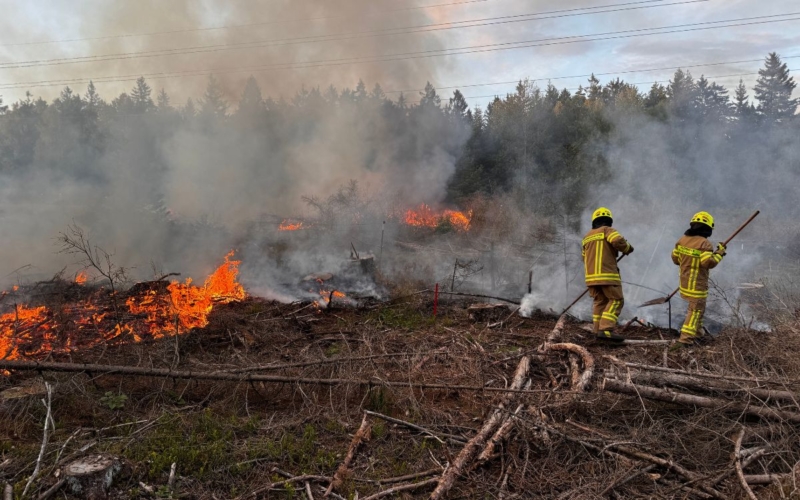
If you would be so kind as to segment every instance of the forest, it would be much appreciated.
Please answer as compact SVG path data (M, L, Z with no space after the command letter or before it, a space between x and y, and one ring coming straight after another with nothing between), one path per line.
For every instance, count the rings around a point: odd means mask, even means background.
M767 55L754 88L748 90L742 82L733 90L679 68L667 84L654 83L647 93L619 78L603 83L593 76L576 91L521 80L514 93L496 97L484 108L470 108L462 92L456 89L450 98L440 95L430 82L416 99L402 93L391 99L377 83L371 90L360 80L354 89L302 88L289 98L263 96L256 79L250 76L238 101L228 98L219 81L211 75L204 96L177 104L177 99L139 77L131 91L110 99L101 96L93 83L82 93L67 86L49 103L28 93L26 99L0 105L0 175L21 178L38 173L93 185L102 191L121 170L132 180L140 202L161 210L172 209L170 177L177 150L200 148L200 152L186 161L213 159L213 169L241 175L245 197L266 195L283 199L298 167L340 182L377 172L406 185L409 177L426 186L433 175L435 188L423 189L424 202L459 204L473 196L520 192L521 207L544 215L560 211L578 215L594 201L597 186L630 185L626 178L665 169L667 179L682 179L674 187L690 199L710 184L727 188L703 193L704 201L717 208L760 187L781 203L792 196L774 176L799 174L797 140L800 121L795 118L799 100L791 95L797 85L777 53ZM317 195L317 187L297 183L290 207L303 195ZM758 167L770 164L776 168L768 176ZM296 153L311 146L314 159ZM639 155L642 164L625 166ZM796 203L784 204L796 213ZM184 181L192 174L181 171Z

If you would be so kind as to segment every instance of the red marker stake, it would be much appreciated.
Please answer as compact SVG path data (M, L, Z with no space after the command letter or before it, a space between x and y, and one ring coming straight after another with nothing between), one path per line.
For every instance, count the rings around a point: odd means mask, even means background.
M435 285L434 297L433 312L434 319L436 317L437 313L438 305L439 289L439 285L437 282Z

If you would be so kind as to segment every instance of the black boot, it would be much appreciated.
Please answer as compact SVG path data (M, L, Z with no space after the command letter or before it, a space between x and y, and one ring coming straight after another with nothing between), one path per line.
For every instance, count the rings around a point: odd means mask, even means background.
M610 330L604 330L606 331L601 331L596 335L597 340L607 341L614 342L621 342L625 340L625 338L621 336L614 333Z

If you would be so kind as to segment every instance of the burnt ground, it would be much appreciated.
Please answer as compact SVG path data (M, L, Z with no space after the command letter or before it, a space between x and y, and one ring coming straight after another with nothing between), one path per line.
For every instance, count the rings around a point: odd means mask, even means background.
M54 385L52 409L55 431L50 435L38 477L27 494L35 498L57 482L59 467L81 456L100 453L123 457L130 466L113 485L111 498L236 498L261 490L248 498L305 498L305 481L264 488L289 476L332 476L345 456L366 409L422 426L428 434L370 415L371 439L359 447L336 495L364 498L396 485L425 481L454 459L504 397L502 393L460 388L415 388L387 386L380 381L494 388L508 387L521 356L538 351L558 319L544 314L522 319L508 310L494 318L470 319L466 301L442 301L434 321L430 294L397 294L399 299L357 308L335 307L321 311L310 305L280 304L253 298L215 308L208 326L177 337L128 345L102 345L44 360L215 372L235 372L254 367L246 373L279 374L294 378L372 380L372 385L201 381L116 375L15 372L0 377L0 458L0 483L9 482L19 496L37 463L46 411L41 402L44 380ZM741 459L755 455L742 473L779 475L772 484L751 486L759 498L800 498L791 472L800 459L799 424L791 421L792 412L800 412L797 401L768 401L745 390L725 391L707 387L674 387L676 391L711 397L724 404L711 409L604 391L604 376L625 380L630 372L620 361L736 377L733 384L795 392L800 384L800 340L787 326L771 334L728 329L707 346L671 351L664 345L610 347L596 342L573 320L567 323L560 341L586 346L596 364L588 391L574 392L570 361L566 353L534 354L530 372L532 392L513 395L522 410L514 421L509 438L486 464L469 466L447 498L659 498L747 498L734 470L733 451L738 430L745 428ZM630 337L644 339L674 338L665 330L641 327L628 330ZM742 404L787 411L775 419L742 410ZM434 483L398 494L393 498L428 498ZM326 480L310 478L309 485L315 498L322 498ZM171 464L176 463L177 478L172 489L167 486ZM665 461L660 465L636 456L639 452ZM74 498L62 487L52 498ZM422 472L428 475L396 481L390 479Z

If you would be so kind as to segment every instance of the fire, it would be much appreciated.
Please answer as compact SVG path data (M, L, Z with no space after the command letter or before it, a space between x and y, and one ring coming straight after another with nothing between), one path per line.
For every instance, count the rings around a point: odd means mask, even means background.
M87 281L88 280L88 276L86 272L85 271L81 271L76 275L75 279L75 283L80 285L84 285Z
M406 210L403 218L404 223L411 226L418 227L435 228L446 221L458 231L469 231L472 215L472 211L464 212L449 210L444 210L440 212L434 212L427 204L422 203L415 209L410 209Z
M207 278L202 286L195 286L189 278L184 283L174 282L166 285L162 282L144 283L152 289L131 296L123 303L117 304L113 296L103 289L89 290L90 296L78 303L51 310L44 306L33 307L20 305L0 316L0 359L34 358L53 353L63 353L91 347L111 340L139 342L147 338L160 338L186 333L193 329L207 326L214 305L242 300L247 296L244 288L237 281L240 261L232 260L234 253L230 252L219 267ZM135 317L124 324L119 320L131 314Z
M287 219L282 221L282 222L279 226L279 231L294 231L306 228L305 227L303 221L294 221Z
M132 297L126 302L132 314L146 315L150 333L155 338L174 335L194 329L205 327L208 323L208 316L211 312L215 303L227 303L244 299L246 295L244 289L236 280L240 261L231 261L234 251L226 255L224 263L206 279L202 287L194 286L190 277L185 283L173 282L167 288L169 295L159 294L154 290L150 291L143 297Z
M51 341L50 326L46 324L50 320L47 308L43 306L39 307L29 308L23 305L15 307L14 311L4 314L0 318L0 359L14 359L18 357L18 345L20 341L30 336L32 330L44 328L45 333L43 340L47 341ZM42 350L46 349L45 341L42 344Z

